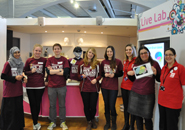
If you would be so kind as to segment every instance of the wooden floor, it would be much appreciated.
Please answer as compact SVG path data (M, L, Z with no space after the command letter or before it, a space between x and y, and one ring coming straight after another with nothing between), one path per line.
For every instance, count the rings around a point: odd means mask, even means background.
M66 121L66 123L69 128L69 130L86 130L86 128L87 122L85 118L67 118ZM104 111L104 104L102 94L99 94L99 115L98 128L95 130L103 130L105 124ZM117 118L117 130L121 130L123 128L124 122L124 113L120 111L120 104L122 104L122 98L120 97L117 98L116 106L116 110L118 115ZM31 115L25 114L25 126L24 130L33 130L33 126L32 122ZM46 130L49 124L49 120L47 118L43 117L39 117L39 121L38 122L42 125L41 130ZM57 119L57 127L52 130L62 130L59 126L60 124L59 119ZM136 124L135 123L135 128L136 128ZM138 129L134 129L136 130Z

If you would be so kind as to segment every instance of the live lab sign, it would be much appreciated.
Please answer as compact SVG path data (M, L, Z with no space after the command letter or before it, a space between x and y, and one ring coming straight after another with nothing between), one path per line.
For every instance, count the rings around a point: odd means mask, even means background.
M152 18L152 16L150 17L143 17L139 20L142 22L140 22L142 27L144 27L148 25L151 25L153 22L154 24L159 22L162 21L167 20L167 14L163 9L161 12L157 14L158 13L154 13Z
M143 14L139 14L139 21L140 29L148 28L148 27L156 25L163 23L170 20L168 20L169 14L170 12L174 3L173 1L169 1L167 2L166 2L162 4L147 11L142 13Z

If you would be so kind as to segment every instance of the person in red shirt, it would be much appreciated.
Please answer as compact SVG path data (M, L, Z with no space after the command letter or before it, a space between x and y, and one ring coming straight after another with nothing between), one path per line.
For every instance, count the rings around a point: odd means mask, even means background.
M151 68L153 72L153 75L144 77L139 79L135 79L135 72L132 70L127 72L128 77L132 82L133 80L133 85L130 92L129 98L129 102L127 111L131 114L136 116L136 120L137 128L139 130L143 130L143 117L145 121L145 126L146 130L153 130L153 121L152 123L153 112L155 101L155 81L156 79L159 83L160 81L160 79L161 69L158 63L152 59L150 52L147 47L143 46L139 47L138 56L135 61L134 66L135 67L146 63L150 63L151 64Z
M127 72L131 70L133 70L133 66L135 62L136 56L137 56L135 46L131 44L127 44L125 48L125 60L123 62L123 66L124 64L123 70L124 74L123 75L123 79L121 85L121 89L123 102L124 108L124 114L125 124L122 130L134 130L135 116L133 115L131 115L130 126L129 125L129 117L130 115L127 110L128 106L128 103L130 91L132 87L133 83L133 82L128 79Z
M108 46L105 51L105 56L104 54L105 60L102 61L100 69L102 70L102 74L101 74L103 78L101 85L101 88L103 96L105 108L105 113L106 123L104 127L104 130L108 130L110 127L110 113L112 117L112 130L116 130L117 129L116 120L117 115L116 111L115 106L116 101L118 92L118 77L121 77L123 74L123 67L122 62L118 59L115 58L115 50L113 46Z
M101 78L100 68L100 64L98 60L97 59L97 54L95 49L93 48L88 48L88 49L83 60L82 60L78 66L78 77L81 81L80 84L81 94L84 106L84 111L88 124L86 130L91 130L91 126L93 128L97 128L97 125L95 119L96 109L98 97L99 87L99 81Z
M32 114L33 125L33 129L35 129L39 130L41 127L40 123L38 123L38 117L40 110L40 106L43 94L45 89L45 84L46 86L47 82L44 82L45 72L46 58L41 57L42 49L43 47L39 44L35 44L33 48L33 56L27 59L27 60L24 67L24 71L25 73L28 77L28 81L26 85L26 89L30 105L31 114Z
M22 82L26 83L27 81L27 79L25 75L24 77L23 70L24 64L20 56L20 51L18 47L12 47L10 50L9 60L5 63L3 70L2 69L1 79L3 79L3 96L1 110L1 124L2 130L23 130L24 125L25 127L24 120L23 101L23 91Z
M59 44L57 43L53 45L53 51L55 55L55 56L48 58L46 65L46 71L48 75L48 95L50 103L49 114L49 118L51 121L51 122L47 129L50 130L52 130L55 126L56 128L56 119L57 115L56 110L56 104L57 98L58 96L59 109L60 127L64 128L63 129L63 130L67 130L68 128L66 124L65 125L66 116L66 112L65 101L67 88L66 87L66 80L69 76L69 65L68 60L64 57L60 55L60 54L62 50L62 46Z
M159 130L178 130L178 120L182 106L183 96L183 89L184 91L184 96L185 94L185 79L184 81L185 74L185 70L184 66L180 64L175 60L176 56L176 51L172 48L170 48L165 51L165 61L167 62L165 66L162 68L160 80L161 82L158 96L159 112L160 116L159 125Z

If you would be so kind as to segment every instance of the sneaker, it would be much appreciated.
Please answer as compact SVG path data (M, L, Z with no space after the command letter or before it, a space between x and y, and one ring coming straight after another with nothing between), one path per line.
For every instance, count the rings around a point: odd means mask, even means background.
M35 130L40 130L41 126L40 123L38 123L35 125L33 126L37 129Z
M51 122L49 126L48 125L47 130L53 130L54 127L56 127L56 124L53 122Z
M33 130L36 130L36 128L34 124L33 126Z
M62 122L60 125L61 128L63 128L63 130L68 130L68 128L66 124L64 123L66 122Z

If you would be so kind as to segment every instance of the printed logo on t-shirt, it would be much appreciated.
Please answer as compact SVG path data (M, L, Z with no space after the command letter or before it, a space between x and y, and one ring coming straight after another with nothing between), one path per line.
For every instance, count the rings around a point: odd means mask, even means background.
M104 72L107 73L115 73L116 71L116 69L113 69L113 71L110 67L110 65L106 64L104 66ZM117 66L116 67L117 69Z
M71 70L72 73L77 73L78 71L78 65L72 65Z
M53 70L62 69L63 69L63 65L57 64L53 64L52 62L52 66L51 66Z
M43 69L43 65L41 64L30 64L30 69L31 69L35 68L37 73L42 73Z
M170 77L173 78L174 78L175 74L176 73L171 73Z
M92 69L91 67L84 67L83 72L86 76L93 77L95 77L96 73L96 69Z
M18 74L17 68L11 68L12 77L13 76L17 76Z
M63 62L61 61L59 62L57 63L59 64L63 64Z

